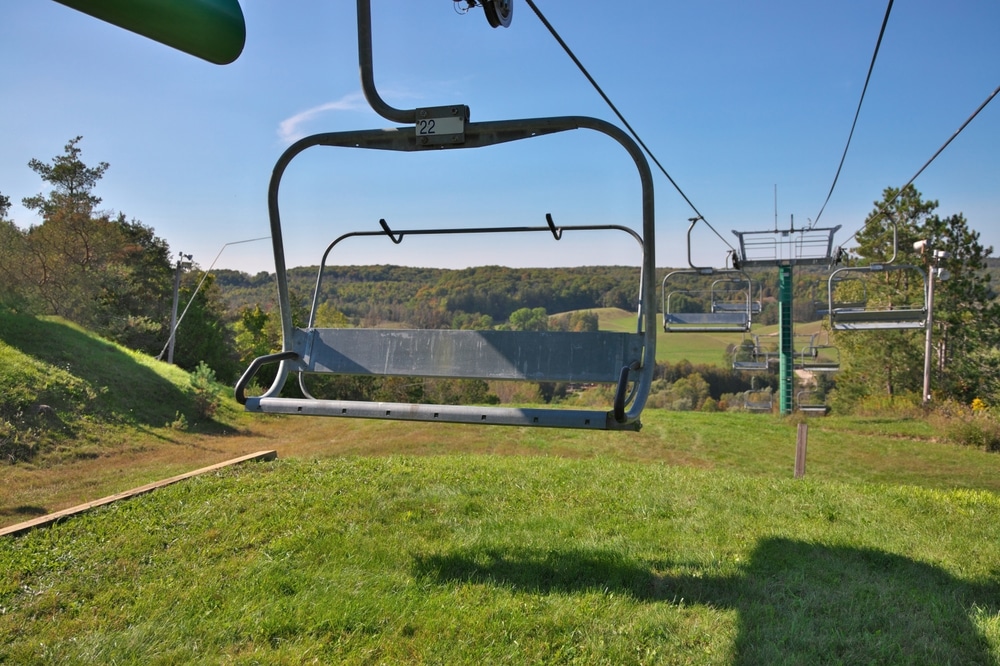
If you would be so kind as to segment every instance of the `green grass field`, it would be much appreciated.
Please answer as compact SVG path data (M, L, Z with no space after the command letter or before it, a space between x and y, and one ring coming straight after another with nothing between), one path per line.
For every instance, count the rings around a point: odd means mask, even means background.
M131 355L56 322L40 322L49 337L36 336L29 321L1 320L0 373L26 404L43 399L59 407L54 448L34 461L0 466L0 521L6 524L255 450L276 448L280 459L212 473L14 537L0 537L0 663L465 664L998 664L1000 655L1000 455L949 443L939 423L923 418L833 417L809 420L806 476L792 479L798 419L756 414L646 411L638 434L246 415L228 399L213 422L178 427L178 414L192 413L186 374ZM63 335L74 354L60 357Z
M0 660L11 663L413 663L804 664L809 663L988 664L1000 659L1000 583L997 579L1000 502L994 493L780 478L609 459L445 455L299 459L253 464L175 486L0 544L4 580L0 593Z

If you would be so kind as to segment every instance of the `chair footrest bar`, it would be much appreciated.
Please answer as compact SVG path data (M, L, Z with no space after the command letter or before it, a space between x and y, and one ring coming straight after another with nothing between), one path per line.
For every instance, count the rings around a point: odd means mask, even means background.
M617 423L612 412L591 410L490 407L486 406L444 405L311 399L247 397L246 410L266 413L437 422L607 430L619 430L638 431L641 426L638 420Z
M702 333L746 333L749 329L749 324L736 326L711 326L689 325L671 325L664 326L664 332L668 333L673 332Z

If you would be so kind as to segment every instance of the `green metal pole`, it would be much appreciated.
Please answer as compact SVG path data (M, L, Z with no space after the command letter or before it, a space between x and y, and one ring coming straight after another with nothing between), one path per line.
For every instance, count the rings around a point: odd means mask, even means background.
M793 386L793 370L794 364L793 347L792 310L792 265L779 265L779 336L780 358L779 374L780 410L782 415L792 414L793 404L792 396Z

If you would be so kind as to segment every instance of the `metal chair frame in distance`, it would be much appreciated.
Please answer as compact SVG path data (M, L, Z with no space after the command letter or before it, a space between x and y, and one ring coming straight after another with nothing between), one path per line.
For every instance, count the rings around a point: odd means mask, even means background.
M691 218L687 233L687 248L689 268L671 271L664 276L661 285L662 324L664 332L746 332L750 330L752 316L755 312L752 281L742 270L728 268L696 267L692 261L692 231L701 217ZM709 289L679 286L673 289L673 283L684 280L684 276L719 277L712 282ZM682 298L687 300L692 297L706 304L699 313L682 311L675 304ZM720 294L735 294L737 298L725 297ZM731 288L721 289L719 284L724 284Z
M894 263L898 253L898 238L897 227L893 222L893 253L888 261L864 266L843 267L832 272L828 279L828 307L831 330L901 330L926 328L929 314L927 303L927 292L928 282L926 272L919 266ZM853 277L865 281L865 276L875 274L885 274L892 271L902 271L916 274L921 279L920 302L916 305L909 303L902 306L874 303L870 293L865 286L864 303L844 303L835 301L836 288Z

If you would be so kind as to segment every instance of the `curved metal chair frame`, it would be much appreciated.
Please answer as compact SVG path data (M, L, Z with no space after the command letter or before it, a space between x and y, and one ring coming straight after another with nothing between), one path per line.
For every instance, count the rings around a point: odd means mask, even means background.
M832 373L840 370L840 356L839 349L832 345L819 345L811 344L803 348L797 359L796 366L799 369L815 372Z
M485 424L619 430L639 430L640 415L648 397L654 370L656 335L653 180L642 149L623 130L601 119L577 116L471 123L465 105L408 110L393 109L375 91L372 73L370 0L358 0L359 55L363 90L373 108L385 118L412 126L317 134L297 141L282 154L273 170L267 197L283 338L282 351L253 360L236 385L236 398L252 412ZM453 230L433 229L394 231L383 221L381 231L347 233L331 243L323 260L342 238L361 235L386 235L396 244L408 235L454 233L490 233L549 232L558 239L563 231L619 229L627 231L639 242L642 252L636 333L602 331L583 333L511 331L427 330L304 328L293 326L278 200L281 179L292 159L314 146L411 152L423 150L477 148L573 130L590 130L606 136L620 144L632 158L641 182L642 234L620 225L556 227L549 217L547 226ZM288 376L306 373L346 374L552 381L607 382L617 387L610 410L535 409L314 399L281 397ZM261 396L246 396L246 389L261 366L279 363L275 380Z
M769 390L747 390L744 394L744 409L747 411L772 413L774 408L773 392Z
M762 346L758 335L752 335L754 344L748 355L738 355L733 361L733 369L743 371L768 371L772 370L772 366L780 361L780 352L776 349L766 350Z
M819 415L825 415L829 413L830 407L825 402L821 402L817 399L818 393L814 390L806 389L799 391L796 395L796 409L804 414Z

